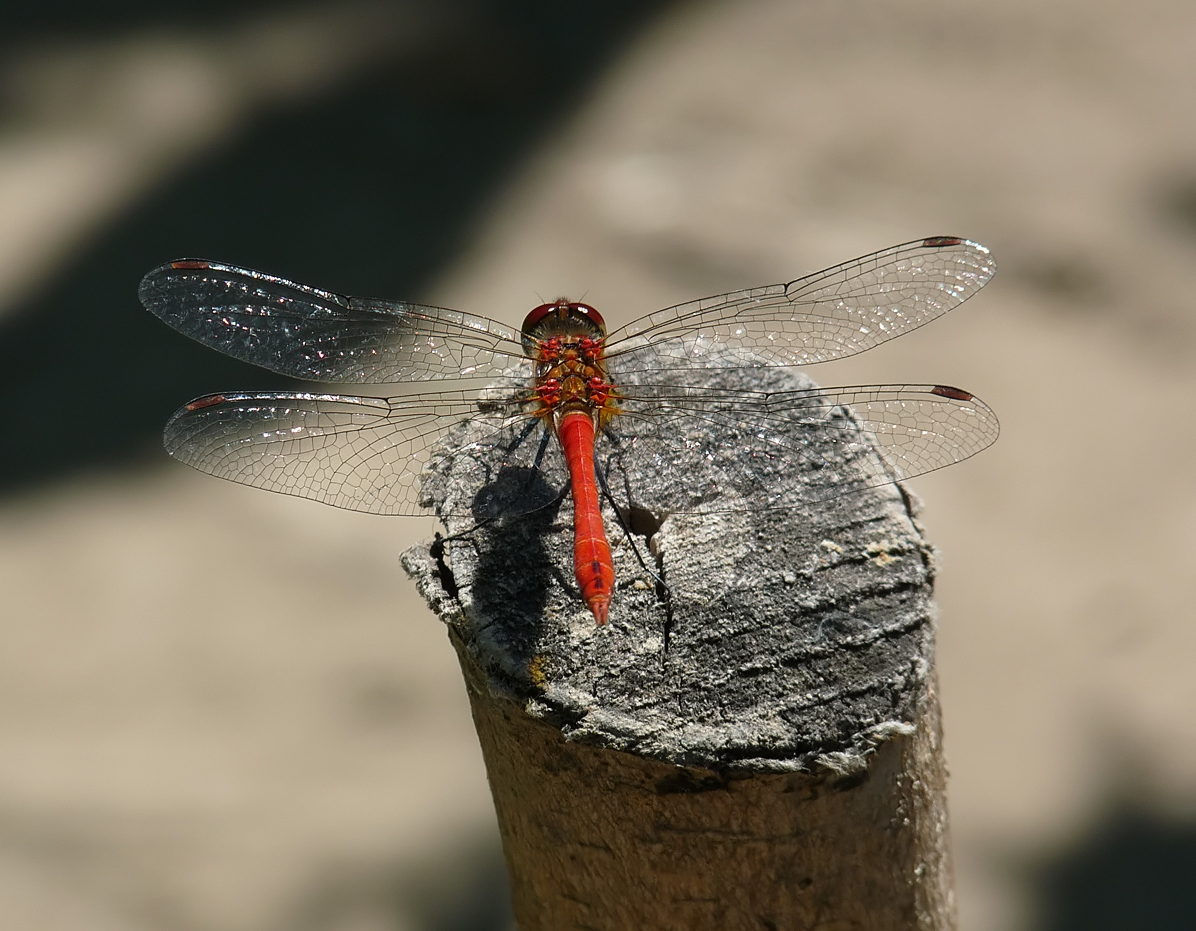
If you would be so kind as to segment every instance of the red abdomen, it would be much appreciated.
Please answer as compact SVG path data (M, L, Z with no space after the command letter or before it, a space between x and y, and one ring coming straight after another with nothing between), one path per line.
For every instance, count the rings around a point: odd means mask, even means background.
M594 453L595 428L592 417L583 411L571 411L562 416L558 429L559 437L570 473L574 506L575 541L574 546L575 576L583 597L599 624L606 623L613 591L614 572L610 548L603 526L600 498L595 476Z

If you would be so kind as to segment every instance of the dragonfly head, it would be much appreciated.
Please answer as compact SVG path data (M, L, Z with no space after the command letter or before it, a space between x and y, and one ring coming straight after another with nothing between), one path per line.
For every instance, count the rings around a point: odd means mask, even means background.
M526 317L522 327L522 340L525 351L531 355L537 342L556 337L588 337L599 340L606 336L606 326L601 314L594 308L586 304L561 298L555 301L537 306Z

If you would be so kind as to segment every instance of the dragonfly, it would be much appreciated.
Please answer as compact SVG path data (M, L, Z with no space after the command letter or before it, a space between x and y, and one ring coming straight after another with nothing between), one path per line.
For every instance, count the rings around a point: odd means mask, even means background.
M146 274L138 292L145 307L175 329L213 349L280 374L332 385L395 385L399 393L389 397L313 392L215 393L188 402L171 417L164 430L165 449L177 460L216 477L363 512L396 515L427 514L431 504L420 485L439 464L465 455L544 477L536 494L530 482L492 500L485 519L526 514L572 492L574 518L574 574L580 596L599 625L607 623L616 580L601 507L612 462L633 449L637 470L675 471L647 504L657 513L793 509L857 490L919 475L969 458L995 442L1000 428L994 412L971 392L945 385L871 385L847 387L743 387L742 370L772 373L861 353L937 319L973 295L991 279L996 267L988 248L961 237L938 236L908 242L784 283L748 288L667 307L609 331L597 308L564 297L532 308L519 330L487 317L432 305L342 295L229 264L195 259L176 259Z

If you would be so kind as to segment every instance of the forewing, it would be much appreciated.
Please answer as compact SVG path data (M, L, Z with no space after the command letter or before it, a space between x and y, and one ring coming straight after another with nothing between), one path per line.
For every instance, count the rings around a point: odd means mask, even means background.
M799 365L829 361L859 353L938 318L979 290L995 274L995 263L985 246L955 237L936 237L905 243L784 284L759 287L706 298L657 311L609 335L606 352L613 366L631 369L676 368L691 365L752 365L763 359L778 365Z
M618 441L606 444L607 467L668 476L668 481L643 483L663 487L658 500L638 502L651 509L701 512L799 507L856 491L923 474L969 458L995 442L1000 426L990 407L966 391L944 386L887 385L757 392L670 385L639 385L629 389L621 402L625 413L614 421Z
M426 305L347 297L234 266L200 260L178 260L153 270L143 278L138 292L145 307L177 330L225 354L286 375L314 381L366 384L429 380L493 379L510 373L512 367L531 372L516 331L488 318Z
M511 440L523 433L527 420L517 397L480 405L476 397L464 392L440 392L411 397L384 399L319 394L233 393L212 395L193 401L175 413L165 428L164 443L170 455L203 472L242 484L311 499L342 508L379 514L427 514L420 488L426 465L440 457L468 454L497 471L503 466L527 458L534 443L515 444ZM468 436L462 432L469 417Z

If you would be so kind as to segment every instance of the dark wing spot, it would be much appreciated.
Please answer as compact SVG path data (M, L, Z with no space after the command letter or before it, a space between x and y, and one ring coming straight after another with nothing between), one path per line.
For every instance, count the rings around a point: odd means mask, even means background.
M191 411L196 411L222 403L226 401L226 397L220 393L211 395L196 399L190 402L186 406L186 410Z
M956 237L932 237L923 240L922 246L930 248L955 246L962 243L963 239Z
M973 400L974 396L967 392L960 389L948 386L935 386L930 393L937 395L959 401L967 402Z
M202 260L177 260L170 263L173 269L186 270L205 270L210 267L210 263Z

